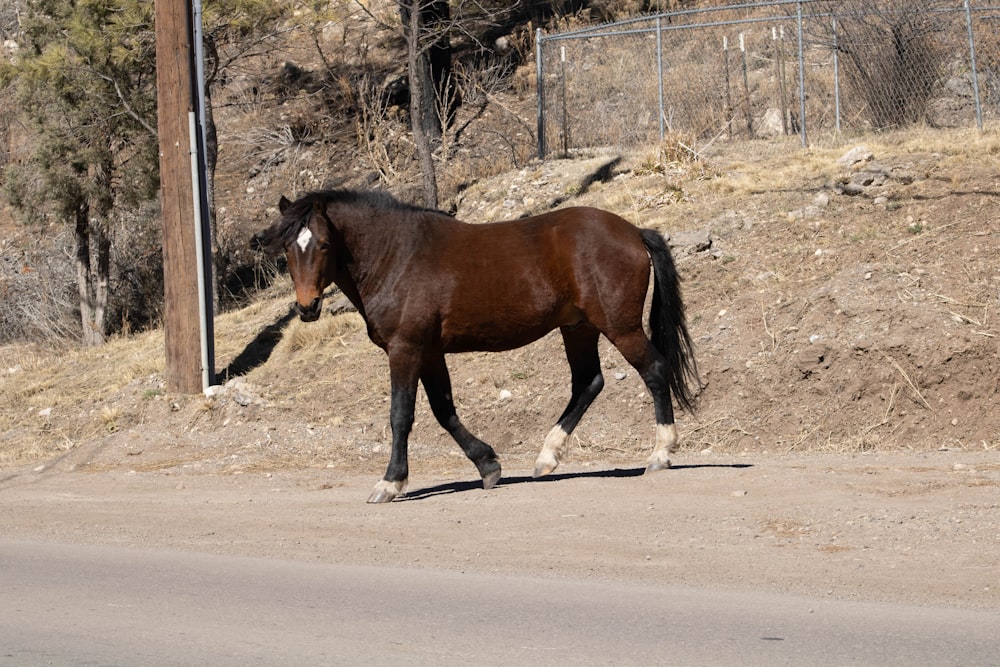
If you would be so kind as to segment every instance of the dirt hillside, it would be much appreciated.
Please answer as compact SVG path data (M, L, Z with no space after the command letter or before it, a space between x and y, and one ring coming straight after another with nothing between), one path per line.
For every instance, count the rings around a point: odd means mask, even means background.
M663 163L654 150L548 161L474 185L455 202L458 218L482 223L573 204L599 205L669 235L682 276L687 309L704 386L696 413L679 417L686 452L928 450L947 448L994 451L997 447L1000 386L996 317L1000 301L997 216L1000 173L996 139L948 133L870 144L848 161L846 148L789 151L764 168L735 152L699 163ZM105 445L128 441L131 430L194 429L244 451L260 435L233 435L235 428L309 432L325 444L314 453L318 460L378 456L387 443L388 381L383 355L369 343L356 313L330 315L313 325L288 317L291 289L285 277L256 305L219 317L217 366L225 386L212 398L165 395L161 385L158 332L116 341L107 350L71 352L54 357L25 345L3 349L2 391L14 410L5 429L5 459L13 463L100 440ZM457 399L466 422L501 451L533 451L568 399L568 372L557 335L512 353L459 355L451 363ZM606 341L601 345L608 385L575 434L575 455L614 452L640 459L651 437L651 402L636 375ZM414 446L438 452L452 448L421 401ZM270 452L260 442L252 460L278 466L285 451ZM169 466L169 454L148 452L132 464L153 458ZM35 428L41 438L35 447L20 446ZM73 384L91 382L96 374L102 380L74 395ZM226 467L248 465L237 455Z

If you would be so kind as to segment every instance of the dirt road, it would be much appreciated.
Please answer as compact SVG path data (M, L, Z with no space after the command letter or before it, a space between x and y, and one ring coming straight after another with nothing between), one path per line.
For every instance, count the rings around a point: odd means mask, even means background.
M617 461L569 463L545 480L530 480L531 460L505 460L505 476L494 490L483 491L466 461L428 460L413 462L408 496L387 506L366 506L364 500L380 472L308 470L220 475L178 471L134 472L126 469L95 472L65 464L0 472L0 534L12 539L149 548L371 566L387 566L562 579L680 585L716 590L803 594L820 598L1000 610L1000 463L995 452L938 451L925 453L818 454L737 456L684 454L673 469L653 476Z
M0 582L5 598L0 610L0 664L91 665L297 665L468 665L646 665L651 664L772 665L975 665L995 663L1000 614L983 611L836 601L763 593L708 592L688 587L516 577L416 569L352 566L156 550L11 541L0 537Z

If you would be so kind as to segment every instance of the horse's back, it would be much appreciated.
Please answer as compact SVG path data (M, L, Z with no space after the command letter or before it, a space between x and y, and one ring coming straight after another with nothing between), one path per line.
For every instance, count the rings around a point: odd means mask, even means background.
M561 270L567 267L556 266L558 261L578 261L572 253L583 253L588 256L600 255L613 256L624 253L644 263L645 251L638 228L616 214L592 207L572 207L516 220L484 224L469 224L453 219L441 220L436 233L423 237L435 254L435 261L469 258L470 253L475 255L480 263L499 266L522 263L525 258L534 258Z
M617 215L594 208L579 207L559 210L520 220L479 225L443 220L425 237L424 261L433 280L432 294L441 317L441 336L449 350L507 349L524 345L561 326L576 326L587 322L605 331L622 320L635 321L641 314L649 277L649 261L638 229Z

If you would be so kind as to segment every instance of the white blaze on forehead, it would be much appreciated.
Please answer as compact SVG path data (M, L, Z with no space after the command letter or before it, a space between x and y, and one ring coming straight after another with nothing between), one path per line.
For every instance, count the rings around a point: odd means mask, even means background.
M296 240L296 242L302 251L304 252L309 244L311 240L313 235L311 231L308 227L304 227L300 232Z

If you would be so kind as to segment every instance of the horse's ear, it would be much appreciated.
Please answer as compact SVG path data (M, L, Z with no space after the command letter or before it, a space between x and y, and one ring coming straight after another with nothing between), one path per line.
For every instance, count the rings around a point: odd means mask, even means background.
M287 209L291 206L292 202L282 195L280 199L278 204L279 212L283 214Z

